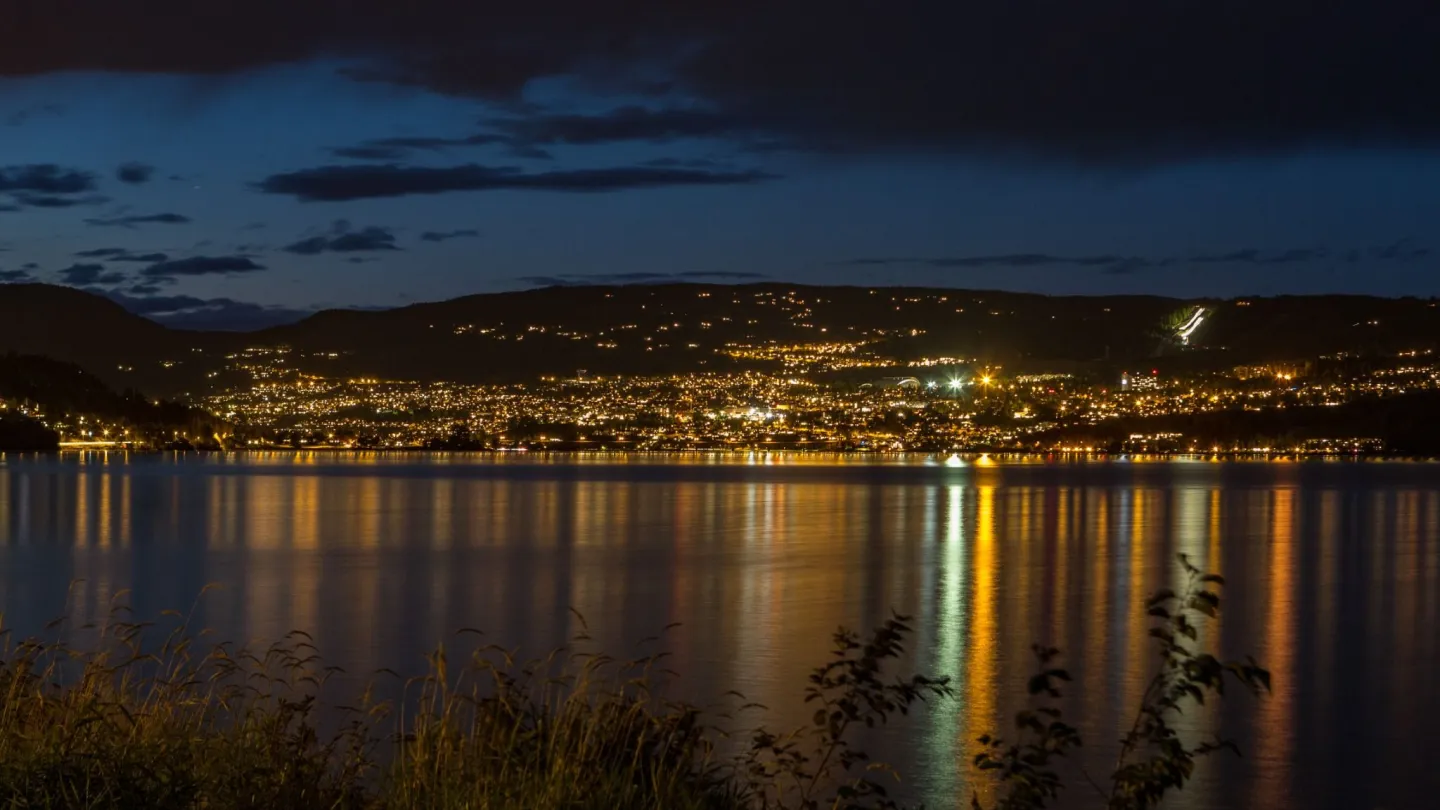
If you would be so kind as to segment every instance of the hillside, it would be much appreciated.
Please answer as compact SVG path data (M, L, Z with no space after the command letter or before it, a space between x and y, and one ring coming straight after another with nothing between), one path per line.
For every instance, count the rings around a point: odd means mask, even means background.
M1440 342L1440 312L1435 301L1347 296L1294 296L1228 301L1191 301L1145 296L1059 297L989 291L754 284L563 287L470 296L382 311L326 311L292 325L246 334L173 331L129 313L105 299L76 290L38 285L0 285L0 350L36 353L74 362L114 385L168 394L192 390L232 352L249 345L288 345L300 367L322 374L425 380L480 381L575 373L657 373L735 368L748 362L717 352L727 346L805 343L865 343L866 350L902 359L931 355L970 357L1012 368L1074 366L1108 358L1109 365L1147 363L1223 367L1252 362L1309 358L1340 352L1363 353L1437 347ZM1167 323L1197 306L1207 307L1207 320L1184 348L1161 339Z
M1094 426L1078 425L1058 429L1041 438L1041 442L1067 441L1078 445L1099 447L1119 452L1129 436L1170 433L1180 434L1200 448L1244 446L1289 446L1306 440L1339 437L1365 437L1380 440L1388 451L1401 454L1440 457L1440 424L1434 417L1440 410L1440 391L1421 391L1388 398L1365 398L1337 407L1317 407L1256 411L1231 411L1151 417L1115 419Z
M0 353L38 355L79 365L111 386L150 389L165 387L174 375L167 375L162 363L210 341L199 333L177 332L130 312L107 298L71 288L40 284L0 284Z
M877 353L903 359L928 355L966 356L1014 367L1084 363L1108 357L1113 363L1148 362L1164 353L1174 362L1220 366L1348 352L1394 351L1435 345L1440 338L1440 312L1431 301L1358 297L1286 297L1235 302L1192 302L1145 296L1059 297L1000 292L905 288L812 287L766 284L737 286L697 285L556 288L475 296L378 312L329 312L254 336L310 352L336 352L342 357L320 367L392 377L464 380L574 372L665 372L723 368L728 360L715 352L729 344L804 343L868 341ZM1170 317L1196 305L1211 307L1212 315L1186 351L1161 352L1160 327Z
M220 422L204 412L173 402L152 400L134 390L116 391L77 365L39 356L0 353L0 399L6 416L16 416L20 413L41 414L47 423L75 437L88 428L95 432L109 429L117 433L127 431L134 440L163 444L176 434L209 437L217 432Z

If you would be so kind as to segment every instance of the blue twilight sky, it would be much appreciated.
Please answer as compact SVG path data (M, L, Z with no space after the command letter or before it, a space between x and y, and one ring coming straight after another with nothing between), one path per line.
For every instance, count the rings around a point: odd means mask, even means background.
M419 0L403 20L367 0L351 0L349 19L326 23L334 2L220 4L211 16L170 0L76 1L65 17L42 3L0 37L0 280L58 282L105 292L134 310L171 323L242 327L284 320L323 306L386 306L543 284L676 279L963 286L1071 294L1135 292L1186 296L1334 292L1440 295L1440 115L1430 100L1440 83L1439 24L1418 3L1336 3L1333 16L1302 21L1242 4L1175 4L1159 11L1103 0L1083 13L1046 0L1035 20L970 3L797 3L778 13L764 4L699 2L683 13L644 1L614 13L561 1L530 14L474 16L471 4Z

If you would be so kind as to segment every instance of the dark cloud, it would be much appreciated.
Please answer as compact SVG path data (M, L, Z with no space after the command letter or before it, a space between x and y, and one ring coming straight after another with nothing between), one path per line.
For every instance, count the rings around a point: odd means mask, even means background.
M0 213L16 213L24 210L21 206L5 203L0 203Z
M375 166L329 166L273 175L257 184L262 191L293 196L303 201L338 201L460 191L523 190L572 192L604 192L631 189L677 186L749 184L774 179L774 175L756 171L740 172L718 172L637 166L602 169L584 169L528 173L514 167L492 167L469 164L444 168L387 165Z
M370 140L356 146L333 148L329 150L335 156L353 159L391 161L399 160L410 156L416 152L441 152L452 148L480 146L508 142L505 137L498 135L477 135L462 138L426 137L396 137Z
M35 281L35 277L29 272L25 270L0 270L0 282L7 283L22 283Z
M144 184L151 179L155 171L155 167L150 165L138 162L128 162L118 167L116 171L116 178L125 184Z
M262 271L267 269L245 256L234 256L216 257L199 256L189 258L160 262L145 268L141 274L147 279L173 279L184 276L226 275Z
M766 274L750 272L728 271L688 271L676 273L646 272L634 272L591 274L531 275L518 277L513 280L526 284L537 286L627 285L691 282L704 279L719 280L755 280L769 278Z
M421 240L429 242L442 242L458 238L475 238L480 236L479 230L473 229L460 229L451 231L428 231L421 234Z
M283 248L288 252L300 255L315 255L327 252L351 253L401 250L396 244L396 238L391 231L385 228L373 226L351 231L348 221L340 220L333 225L330 233L304 239Z
M288 308L239 301L229 298L202 298L186 295L150 295L145 291L159 291L155 286L134 286L125 293L114 291L102 293L130 311L173 328L203 330L250 331L293 322L313 314L313 310Z
M148 224L186 224L192 221L188 216L172 213L163 213L150 215L134 215L105 218L85 219L86 224L97 227L111 227L134 228L139 225Z
M61 195L78 194L95 190L96 179L93 173L63 167L53 164L32 164L0 167L0 192L33 193L47 195ZM4 40L4 35L0 33L0 40Z
M1207 3L1045 0L1013 4L978 0L919 0L899 6L862 0L688 0L635 0L618 5L582 0L538 0L529 3L351 0L338 15L334 4L268 0L197 6L193 0L42 3L0 27L0 77L82 70L214 75L323 57L346 59L353 77L497 102L516 102L536 79L561 78L602 99L654 98L657 109L701 109L714 118L682 136L741 133L797 148L980 151L1113 164L1331 147L1440 146L1440 47L1440 19L1431 0L1335 0L1318 9L1311 0L1217 0ZM525 115L543 135L555 115Z
M1339 256L1354 262L1363 254L1379 261L1403 261L1426 256L1431 251L1401 242L1389 247L1371 248L1365 251L1354 249L1337 253L1322 248L1295 248L1273 251L1248 248L1216 253L1205 253L1188 256L1150 257L1104 254L1071 256L1036 253L1027 253L946 257L891 257L854 259L841 263L853 266L913 265L940 268L979 269L1019 269L1064 266L1099 269L1103 273L1116 275L1181 266L1214 264L1263 266L1311 263Z
M108 198L99 195L77 196L67 196L43 194L19 193L13 195L12 199L23 207L49 209L62 209L75 207L101 205L109 202Z
M64 283L75 286L88 286L100 284L116 284L124 282L126 278L123 273L109 271L101 264L76 264L59 271L59 275Z
M84 258L97 258L109 262L123 262L153 264L166 261L169 257L165 253L136 253L123 248L99 248L77 252L73 255Z

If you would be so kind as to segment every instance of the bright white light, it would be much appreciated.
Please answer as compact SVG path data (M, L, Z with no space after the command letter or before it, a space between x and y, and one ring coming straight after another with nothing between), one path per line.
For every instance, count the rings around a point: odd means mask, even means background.
M958 390L964 387L965 381L958 378L952 378L949 382L949 387L954 390Z
M1179 330L1177 334L1183 344L1188 344L1190 337L1199 327L1203 323L1206 309L1202 307L1197 309L1189 321Z

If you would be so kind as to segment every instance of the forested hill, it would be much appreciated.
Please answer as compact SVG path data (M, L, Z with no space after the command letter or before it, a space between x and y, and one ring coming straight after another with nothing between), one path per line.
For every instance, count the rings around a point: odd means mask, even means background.
M165 400L152 400L137 391L115 391L98 378L76 365L38 356L0 353L0 401L8 413L42 414L48 423L78 426L82 417L89 423L131 430L137 440L161 441L175 434L213 436L220 421L203 411Z
M198 389L229 354L254 346L290 346L294 363L317 373L397 379L478 381L575 372L640 374L716 370L742 366L734 347L805 343L859 343L878 355L900 359L940 355L1029 368L1107 360L1124 364L1162 356L1221 367L1260 361L1302 359L1341 352L1380 353L1440 347L1440 311L1435 300L1337 296L1291 296L1229 300L1187 300L1142 296L1061 297L992 291L753 284L746 285L678 284L550 288L478 295L381 311L335 310L322 312L294 324L253 333L177 332L130 313L100 295L45 285L0 285L0 350L43 355L77 364L116 387L177 394ZM1176 323L1203 307L1205 319L1183 348L1165 340Z

